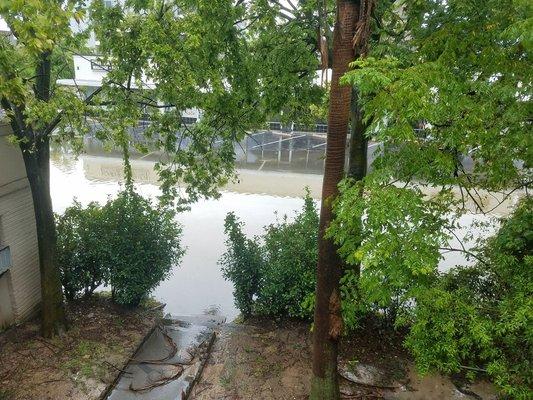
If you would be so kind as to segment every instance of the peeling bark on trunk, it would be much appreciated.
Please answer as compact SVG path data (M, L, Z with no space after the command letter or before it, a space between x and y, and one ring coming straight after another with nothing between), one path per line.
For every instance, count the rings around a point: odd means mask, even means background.
M319 232L316 298L314 321L313 354L313 373L311 387L310 400L336 400L340 398L337 371L338 342L342 331L342 320L340 302L339 281L342 274L342 262L332 241L323 237L333 216L331 202L338 194L338 184L344 176L346 141L350 117L351 87L339 85L339 79L348 69L349 63L354 60L353 39L359 12L358 1L337 0L337 15L334 29L333 50L333 70L331 86L328 125L326 158L322 194Z

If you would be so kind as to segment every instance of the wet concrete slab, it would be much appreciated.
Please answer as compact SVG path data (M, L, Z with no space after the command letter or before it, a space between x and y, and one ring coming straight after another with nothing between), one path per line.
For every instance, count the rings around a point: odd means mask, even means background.
M168 316L154 329L120 375L114 387L106 398L110 400L185 400L199 377L204 366L215 338L217 328L226 320L222 317L213 315L187 316Z

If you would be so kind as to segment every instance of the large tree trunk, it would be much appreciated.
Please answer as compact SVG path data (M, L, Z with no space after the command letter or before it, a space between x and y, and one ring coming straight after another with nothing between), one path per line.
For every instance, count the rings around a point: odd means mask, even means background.
M57 237L50 193L49 138L45 136L37 139L34 143L22 144L21 147L32 194L35 215L38 243L42 301L42 335L47 338L61 333L66 328L59 269L57 264L56 251Z
M337 370L338 343L342 330L341 302L339 288L339 283L342 273L342 262L332 241L323 237L333 216L331 202L338 194L338 184L344 175L346 144L350 116L351 86L339 86L339 79L348 69L349 63L354 60L355 55L352 42L359 9L357 0L337 0L337 12L333 43L333 70L331 86L328 125L326 158L322 194L319 232L316 298L314 321L313 354L313 373L311 387L310 400L323 400L340 399Z

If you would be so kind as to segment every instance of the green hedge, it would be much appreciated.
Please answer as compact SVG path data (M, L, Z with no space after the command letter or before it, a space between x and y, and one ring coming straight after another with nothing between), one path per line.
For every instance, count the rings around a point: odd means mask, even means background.
M227 250L220 260L225 278L233 282L235 303L245 318L253 315L310 318L313 312L306 306L304 301L314 292L316 280L315 276L317 256L318 215L314 202L308 193L302 211L290 222L286 216L279 222L266 226L264 235L248 239L242 231L243 225L233 213L228 214L225 221L225 231L228 237L226 242Z
M136 306L163 280L169 276L173 266L178 264L183 253L180 243L181 228L174 220L174 215L172 211L155 206L148 200L131 190L126 190L103 206L93 203L84 208L77 201L62 214L56 217L58 237L58 258L65 295L69 299L89 295L101 284L111 284L114 301L123 305Z

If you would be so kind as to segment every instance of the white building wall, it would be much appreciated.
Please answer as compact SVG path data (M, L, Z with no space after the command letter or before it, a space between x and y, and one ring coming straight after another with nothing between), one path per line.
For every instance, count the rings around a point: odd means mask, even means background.
M7 137L12 130L4 123L0 122L0 248L9 246L11 257L11 265L8 271L1 276L0 289L0 297L4 300L9 299L11 303L12 313L9 313L9 306L4 305L4 309L0 313L0 327L19 322L32 315L39 307L41 296L39 262L36 228L32 197L20 149L8 142Z
M85 95L88 95L102 85L102 81L105 77L107 73L105 66L102 66L99 61L97 56L85 55L87 56L78 55L74 55L73 58L74 65L75 79L60 79L56 82L60 85L82 87L87 89ZM200 110L194 108L185 110L182 113L182 117L200 119L201 115ZM149 89L154 87L153 81L143 77L143 89ZM132 87L136 87L135 82ZM160 112L164 112L162 108Z
M105 69L101 68L98 61L96 56L87 56L73 55L75 78L77 81L86 82L84 81L90 82L99 86L101 85L102 81L106 74Z

